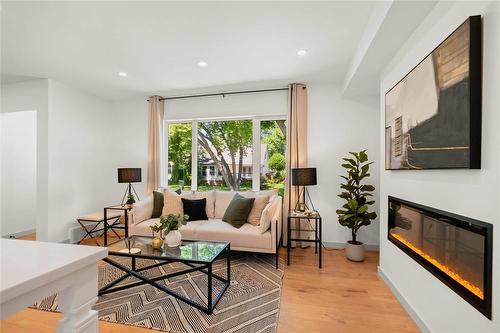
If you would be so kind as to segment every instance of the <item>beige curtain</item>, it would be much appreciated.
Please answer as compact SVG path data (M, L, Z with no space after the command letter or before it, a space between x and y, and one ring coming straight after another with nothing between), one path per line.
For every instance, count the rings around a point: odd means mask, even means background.
M293 210L297 199L299 195L299 188L291 185L291 169L299 167L307 167L307 90L305 85L301 84L289 84L289 97L287 123L287 165L285 185L284 212L284 222L283 220L284 232L283 238L286 245L288 241L286 232L288 220L287 218L289 210ZM292 239L297 236L295 232L292 232ZM304 234L299 237L304 238ZM292 246L296 245L292 241Z
M148 156L147 179L147 194L151 193L155 190L157 190L160 184L161 170L161 139L163 128L164 107L164 103L160 96L151 96L149 99L149 121L148 144Z

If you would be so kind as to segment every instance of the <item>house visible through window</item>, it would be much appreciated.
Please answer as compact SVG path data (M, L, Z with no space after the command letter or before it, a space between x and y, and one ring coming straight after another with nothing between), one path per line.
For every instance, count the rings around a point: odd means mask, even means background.
M167 123L168 137L168 158L166 162L168 177L168 187L174 189L180 188L204 191L212 189L242 191L256 189L265 189L278 188L282 194L284 187L285 167L286 133L285 120L236 119L231 120L197 121L181 123ZM256 172L254 178L254 166L259 168ZM196 142L192 142L193 135L197 138ZM254 151L259 150L260 154L255 155Z

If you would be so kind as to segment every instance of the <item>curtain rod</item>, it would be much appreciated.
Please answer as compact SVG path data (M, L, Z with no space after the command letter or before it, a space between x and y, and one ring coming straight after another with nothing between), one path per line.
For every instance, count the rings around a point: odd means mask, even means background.
M193 95L177 96L167 97L163 97L159 99L162 100L169 100L177 99L196 98L203 97L220 96L224 97L227 95L245 94L254 93L268 92L279 91L287 91L289 90L288 86L283 88L277 88L265 89L257 90L237 91L223 92Z

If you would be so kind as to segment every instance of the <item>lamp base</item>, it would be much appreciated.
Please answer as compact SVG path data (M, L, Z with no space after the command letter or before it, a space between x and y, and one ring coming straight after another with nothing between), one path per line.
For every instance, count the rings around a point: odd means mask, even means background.
M306 202L306 195L312 207L312 211L316 211L314 205L307 189L308 188L304 186L299 193L295 206L294 211L301 212L309 211L310 210Z
M135 189L131 183L129 183L127 187L121 202L121 206L122 206L126 205L123 203L130 205L136 202L135 198L137 198L137 200L141 200L140 199ZM128 198L126 202L125 203L125 199L127 196L128 194ZM135 196L132 194L132 190L134 192Z

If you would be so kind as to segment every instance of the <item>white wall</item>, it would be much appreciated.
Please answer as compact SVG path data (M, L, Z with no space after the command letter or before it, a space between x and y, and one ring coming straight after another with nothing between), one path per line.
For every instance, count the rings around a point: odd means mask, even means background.
M30 233L36 229L36 129L36 110L0 113L1 118L0 125L2 165L1 170L1 195L2 201L1 218L2 224L1 236Z
M457 2L451 6L438 4L421 27L389 64L381 77L380 120L380 165L381 221L383 221L380 232L380 268L423 323L422 328L441 333L456 332L500 332L500 245L500 223L498 216L500 177L500 132L498 128L500 121L500 102L498 95L500 84L500 64L497 59L500 52L500 2ZM482 170L436 170L408 171L384 171L384 94L410 70L469 16L483 14L483 89L482 132ZM387 240L387 195L391 195L436 208L467 216L494 224L493 267L493 320L487 319L453 291Z
M48 195L47 197L48 189L48 79L38 79L24 82L2 85L1 90L2 97L1 102L2 108L2 112L15 112L29 110L37 110L37 143L36 152L37 156L36 160L37 168L36 179L37 183L36 190L36 199L37 203L36 208L36 222L37 238L41 240L48 240ZM2 194L2 200L6 194ZM6 222L2 221L2 224Z
M119 154L119 145L116 141L120 134L111 103L56 81L49 79L48 94L49 107L48 130L48 159L49 165L48 182L49 186L48 191L49 202L48 219L49 226L48 241L63 241L68 239L68 229L72 226L76 226L76 220L78 216L102 210L105 205L110 205L119 203L121 199L121 192L117 184L116 165L115 159Z
M113 111L116 116L113 125L115 134L116 132L118 142L113 150L114 167L116 167L114 171L116 173L116 168L123 167L138 167L142 169L142 182L133 185L142 200L146 192L147 174L148 146L148 107L147 98L142 99L121 100L112 104ZM126 184L116 184L115 186L122 196L125 190ZM113 180L117 182L115 174Z
M219 117L251 116L286 115L287 111L288 91L276 91L271 92L252 94L229 95L224 97L218 96L197 98L170 100L165 101L165 120L191 119Z
M340 87L329 85L308 85L308 163L310 167L317 167L318 185L309 188L312 199L323 218L323 239L327 245L336 246L342 246L351 237L349 229L341 226L338 222L336 211L346 202L337 196L340 192L341 175L345 175L345 170L341 166L343 157L346 157L349 151L367 150L370 161L375 161L371 168L371 176L367 182L375 186L377 190L374 192L376 203L372 207L378 214L378 205L379 145L378 138L379 132L377 126L379 119L377 100L373 99L343 99L340 95ZM369 249L376 248L379 242L378 235L379 225L378 218L369 226L361 228L358 234L359 240L367 244Z

